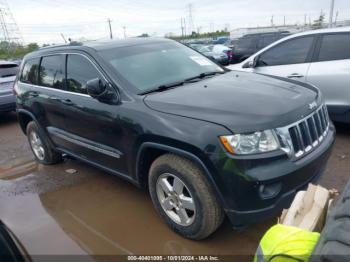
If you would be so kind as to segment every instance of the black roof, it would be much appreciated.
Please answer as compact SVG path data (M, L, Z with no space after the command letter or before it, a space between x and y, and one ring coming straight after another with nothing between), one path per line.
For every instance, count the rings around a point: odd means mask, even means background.
M93 49L97 51L100 50L114 48L118 47L133 46L148 44L153 43L157 43L173 41L169 39L163 38L152 38L149 37L145 38L132 38L120 40L106 40L102 41L100 40L96 41L78 42L71 42L70 44L56 45L49 46L43 47L32 53L27 56L34 56L38 54L47 53L51 52L51 51L79 49L84 50L89 49Z
M155 43L170 42L174 40L164 38L142 37L138 38L131 38L120 40L104 40L81 42L71 42L70 44L56 45L48 46L40 48L36 51L32 52L25 56L26 59L30 58L34 58L42 55L49 54L56 51L80 50L87 51L87 52L93 50L97 51L105 49L115 48L129 46L134 46Z

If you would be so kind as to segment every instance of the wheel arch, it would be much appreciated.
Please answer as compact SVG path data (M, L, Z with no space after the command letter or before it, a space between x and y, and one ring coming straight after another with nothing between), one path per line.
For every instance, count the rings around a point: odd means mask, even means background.
M148 187L148 172L151 165L154 160L158 157L163 154L171 153L183 157L192 161L202 170L205 177L212 188L215 196L223 208L224 206L224 199L209 169L202 159L197 156L193 153L183 149L167 145L154 142L143 142L138 151L136 159L136 178L140 186L144 188ZM148 155L149 151L152 154ZM144 158L147 161L143 161Z
M26 128L29 122L34 121L38 124L38 122L35 116L30 112L24 109L17 109L17 116L19 124L23 133L26 135Z

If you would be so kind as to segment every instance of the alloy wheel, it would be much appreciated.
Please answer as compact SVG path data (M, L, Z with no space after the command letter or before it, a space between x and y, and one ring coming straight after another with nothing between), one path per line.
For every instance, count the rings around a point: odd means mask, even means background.
M40 160L44 160L45 156L45 150L43 146L43 144L40 138L36 132L34 131L32 131L29 136L30 144L36 157Z
M169 173L166 173L159 176L156 186L157 192L157 196L160 204L167 215L176 223L183 226L190 226L193 222L195 218L196 214L196 209L195 205L194 200L188 188L182 180L176 176Z

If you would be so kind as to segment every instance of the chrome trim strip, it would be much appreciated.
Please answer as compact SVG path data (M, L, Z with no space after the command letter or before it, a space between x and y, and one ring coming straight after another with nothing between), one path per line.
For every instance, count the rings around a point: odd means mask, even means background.
M18 81L18 84L25 85L33 87L40 88L45 90L56 91L63 93L66 93L80 96L92 98L90 95L78 93L64 90L51 88L37 85L25 83Z
M310 151L321 143L328 133L330 124L327 120L324 130L321 122L321 118L319 114L327 110L325 104L322 104L319 108L314 111L307 116L289 125L284 127L276 128L275 130L279 137L283 142L285 146L280 148L285 151L290 158L298 159L306 153ZM297 127L297 136L300 136L301 134L299 125L304 122L307 126L308 132L310 132L309 127L310 129L307 119L311 119L311 122L317 136L316 140L312 141L312 145L307 145L306 148L304 142L301 137L297 138L304 148L303 150L295 151L289 130L290 128ZM319 126L321 129L321 134L318 129L318 128L317 119L319 122Z
M85 142L72 138L57 131L54 130L52 130L56 128L49 128L49 133L53 134L58 137L72 143L89 149L106 155L119 159L121 155L120 153L114 152L110 150L104 149L100 147L95 146Z
M45 55L40 55L38 58L57 55L78 55L82 56L88 60L95 68L103 78L105 81L109 83L111 81L108 81L104 73L100 70L95 62L90 58L86 55L81 53L75 52L58 52L54 53ZM90 97L91 99L91 96L87 94L83 94L69 91L58 89L41 86L33 84L24 83L19 80L18 79L18 83L22 84L36 87L41 88L46 90L57 91L64 93L72 94L81 96L86 97Z

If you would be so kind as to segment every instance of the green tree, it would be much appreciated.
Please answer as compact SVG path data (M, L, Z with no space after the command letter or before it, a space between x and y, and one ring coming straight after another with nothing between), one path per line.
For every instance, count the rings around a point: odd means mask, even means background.
M318 19L314 20L312 26L313 29L318 29L322 28L322 24L323 24L325 18L325 14L321 11L321 13Z

